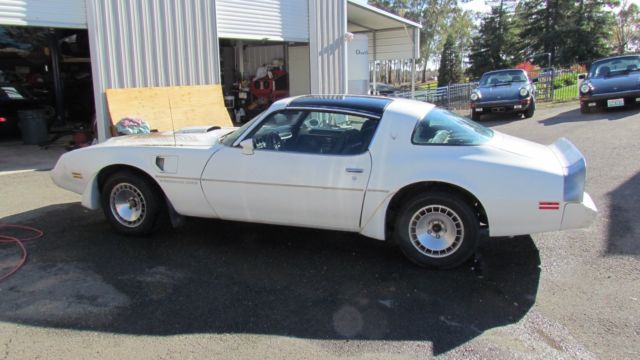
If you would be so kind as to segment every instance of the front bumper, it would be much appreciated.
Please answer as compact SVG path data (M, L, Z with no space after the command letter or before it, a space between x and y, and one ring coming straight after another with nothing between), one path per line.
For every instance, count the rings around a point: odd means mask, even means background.
M584 193L582 203L573 203L569 202L565 204L561 224L561 230L585 228L589 226L594 220L597 214L597 207L588 193Z
M530 107L533 99L529 97L524 99L514 99L494 101L481 101L471 102L470 106L473 111L479 113L504 113L523 112Z
M640 89L632 90L616 92L612 92L597 94L580 94L580 100L581 104L592 107L596 106L603 107L607 107L607 100L618 99L624 99L624 106L627 106L635 104L640 104Z

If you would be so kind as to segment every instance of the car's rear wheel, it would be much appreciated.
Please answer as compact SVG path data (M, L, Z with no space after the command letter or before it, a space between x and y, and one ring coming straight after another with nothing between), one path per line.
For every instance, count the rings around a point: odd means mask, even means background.
M460 265L470 258L475 251L480 233L479 222L471 206L456 194L447 192L434 192L419 195L407 203L401 210L396 220L395 227L395 234L397 242L405 256L419 266L435 268L452 268Z
M150 234L157 228L159 219L165 211L165 205L162 196L151 182L145 178L127 171L122 171L111 175L105 182L101 192L101 204L106 217L114 228L119 232L128 235L141 236Z
M529 118L533 117L535 110L535 102L532 98L532 101L530 105L524 112L524 114L525 118Z

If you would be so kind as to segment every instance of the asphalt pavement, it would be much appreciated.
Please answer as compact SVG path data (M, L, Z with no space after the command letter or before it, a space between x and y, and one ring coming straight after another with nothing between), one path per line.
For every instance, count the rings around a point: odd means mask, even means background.
M402 358L578 358L636 358L640 351L640 223L635 219L640 211L640 110L636 108L581 115L576 103L539 107L533 118L524 120L511 116L489 116L481 122L502 132L547 144L563 136L575 143L588 159L587 188L600 210L597 221L588 229L506 238L492 238L482 243L474 260L457 269L445 271L423 270L412 265L391 245L354 234L210 220L191 219L180 229L166 230L148 240L114 235L101 212L82 209L78 196L58 188L50 181L46 167L39 163L34 172L5 162L0 167L0 223L31 225L43 230L46 236L28 245L29 263L9 280L0 284L0 356L9 359L42 358L52 359L85 358L231 358L358 358L379 359ZM9 268L19 257L14 247L0 246L0 273ZM6 148L0 146L0 160L4 158Z

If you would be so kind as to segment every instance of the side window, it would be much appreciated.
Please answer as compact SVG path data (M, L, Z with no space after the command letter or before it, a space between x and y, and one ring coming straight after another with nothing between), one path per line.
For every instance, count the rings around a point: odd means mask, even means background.
M330 155L352 155L362 153L366 151L377 127L378 120L362 116L326 111L283 111L272 115L255 129L252 136L256 150L269 150Z
M279 151L290 144L293 140L293 136L296 125L305 113L301 111L284 111L278 112L271 115L254 130L251 136L256 150L272 150Z
M297 136L295 144L290 151L319 154L340 155L353 155L362 153L367 150L378 124L378 120L362 116L341 113L312 111L307 114L303 121Z
M418 121L414 130L412 137L412 143L415 145L479 145L488 142L493 136L493 131L485 127L451 112L437 108L433 108L426 116Z

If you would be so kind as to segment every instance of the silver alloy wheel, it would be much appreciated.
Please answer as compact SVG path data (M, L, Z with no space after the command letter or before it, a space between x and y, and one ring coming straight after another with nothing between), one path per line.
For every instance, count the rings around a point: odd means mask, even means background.
M427 256L435 258L441 258L449 255L458 250L464 237L464 226L458 214L446 206L438 205L430 205L420 209L414 213L410 220L408 228L410 240L415 248L421 253Z
M138 188L129 183L119 183L111 190L110 197L110 206L112 214L119 223L127 227L134 228L141 224L145 219L147 207L144 196Z

